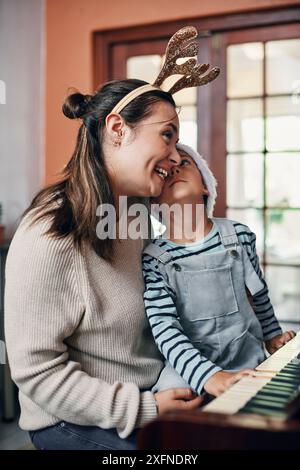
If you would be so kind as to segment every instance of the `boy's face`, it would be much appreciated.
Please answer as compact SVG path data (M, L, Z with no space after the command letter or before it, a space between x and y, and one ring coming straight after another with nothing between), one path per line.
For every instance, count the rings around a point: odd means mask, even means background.
M192 157L181 150L179 150L180 158L180 162L178 166L172 168L168 177L166 178L163 189L159 197L153 198L152 202L159 204L163 204L164 203L170 205L177 203L203 203L203 195L209 195L209 193L205 186L200 172Z

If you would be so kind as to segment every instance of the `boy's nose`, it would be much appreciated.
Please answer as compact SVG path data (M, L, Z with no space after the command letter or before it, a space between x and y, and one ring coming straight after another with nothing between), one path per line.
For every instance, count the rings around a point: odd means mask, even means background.
M179 173L180 171L180 170L179 166L175 166L171 168L170 173L171 176L175 176L174 175Z
M173 167L179 164L181 160L180 155L178 152L177 147L176 149L175 145L169 157L168 156L169 163L170 161L170 166Z

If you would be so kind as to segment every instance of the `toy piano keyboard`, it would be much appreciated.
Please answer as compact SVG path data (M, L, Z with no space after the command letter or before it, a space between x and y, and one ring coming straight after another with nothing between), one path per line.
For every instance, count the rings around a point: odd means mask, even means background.
M215 399L203 408L203 412L209 412L227 414L246 413L255 414L277 418L287 419L298 413L300 408L300 331L294 338L268 358L255 369L255 377L249 377L247 376L243 378L220 396Z

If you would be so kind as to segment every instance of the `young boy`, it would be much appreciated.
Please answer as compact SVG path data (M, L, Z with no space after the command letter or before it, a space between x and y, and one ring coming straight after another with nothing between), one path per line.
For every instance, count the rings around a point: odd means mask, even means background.
M183 209L186 204L190 205L190 217L184 215L179 224L175 217L163 218L162 222L166 225L168 237L155 239L143 252L143 270L145 285L144 299L147 316L157 345L166 360L166 364L153 388L153 392L175 387L191 387L198 395L204 390L209 394L218 396L244 375L251 374L253 369L265 359L264 343L268 352L272 353L294 337L295 333L291 331L283 334L275 315L268 296L268 289L260 268L255 246L256 237L246 225L226 219L212 217L216 196L216 180L202 157L188 146L177 144L182 163L172 170L165 182L162 194L153 202L170 206L176 204ZM186 229L189 222L192 226L194 237L174 233L179 228ZM203 217L197 220L198 208L202 209Z

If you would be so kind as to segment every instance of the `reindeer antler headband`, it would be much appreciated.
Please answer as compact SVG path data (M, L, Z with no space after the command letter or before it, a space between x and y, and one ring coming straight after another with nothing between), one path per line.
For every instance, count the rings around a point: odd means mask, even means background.
M214 66L208 73L209 64L197 64L198 44L195 40L198 35L196 28L191 26L187 26L177 31L171 38L168 43L166 51L166 58L161 71L153 84L148 84L140 87L127 94L113 109L110 113L119 113L135 98L144 93L154 90L162 90L163 82L169 77L173 75L183 75L169 90L164 90L172 95L185 88L204 85L214 80L219 75L220 69ZM181 64L176 64L178 58L194 57Z

